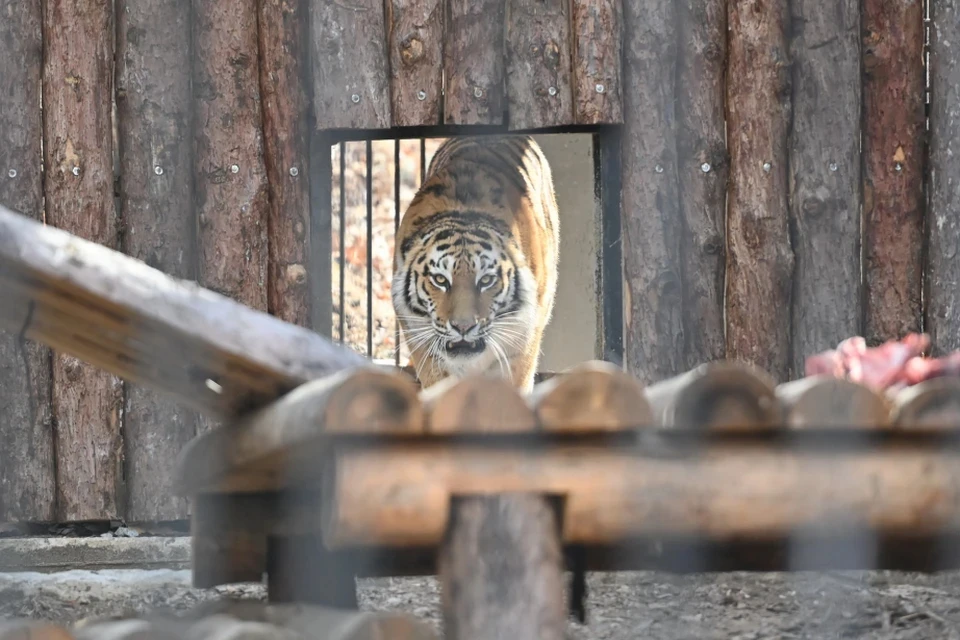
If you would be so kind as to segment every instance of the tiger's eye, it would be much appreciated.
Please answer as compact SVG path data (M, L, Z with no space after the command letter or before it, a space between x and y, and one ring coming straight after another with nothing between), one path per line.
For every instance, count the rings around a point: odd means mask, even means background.
M446 278L441 275L435 274L430 276L431 277L435 285L441 288L446 287L448 282Z
M489 274L484 276L480 279L478 283L480 287L487 287L493 284L494 280L494 276Z

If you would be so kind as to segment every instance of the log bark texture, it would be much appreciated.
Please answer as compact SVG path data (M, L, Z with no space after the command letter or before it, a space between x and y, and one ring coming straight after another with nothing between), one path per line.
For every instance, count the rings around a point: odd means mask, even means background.
M726 357L753 363L771 374L779 382L786 379L789 366L791 281L794 259L790 243L787 198L787 134L791 115L790 96L791 89L790 66L785 33L788 17L787 0L757 0L752 2L729 2L728 7L728 42L727 105L728 145L731 163L727 221L726 318Z
M264 159L270 194L270 202L267 214L268 244L268 309L270 313L288 322L307 327L310 321L310 291L308 258L310 251L310 171L307 114L306 70L302 66L309 60L306 54L305 4L299 1L259 0L258 11L260 70L260 85L263 103L263 123L266 155Z
M110 248L118 247L118 222L114 202L114 181L112 124L113 62L113 13L111 4L65 0L44 5L44 65L43 86L46 223ZM122 452L121 427L122 385L119 379L65 354L55 354L53 369L53 408L56 424L58 519L64 521L121 518Z
M571 0L572 19L574 112L577 124L618 124L622 122L621 62L623 30L621 0Z
M386 3L389 32L388 45L390 60L392 110L394 126L423 126L438 125L442 123L441 113L444 25L444 11L446 3L436 0L390 0Z
M725 354L724 319L724 294L726 198L729 165L725 139L724 77L727 59L726 1L718 0L684 0L677 3L679 50L677 77L677 142L680 207L685 227L681 243L683 282L683 305L685 348L685 366L690 369L702 363L724 359Z
M679 40L674 19L675 11L671 0L626 0L623 5L625 26L623 82L624 109L622 166L623 186L621 199L624 277L624 352L626 368L645 384L677 374L684 370L682 296L680 249L682 230L679 194L676 140L675 72Z
M864 335L871 346L920 330L922 316L921 293L923 258L925 131L925 72L920 63L924 47L923 1L919 0L896 2L865 0L863 4L863 171Z
M791 45L793 76L792 126L789 153L790 217L794 257L790 378L803 377L805 359L834 345L851 335L861 335L862 304L860 251L861 181L860 136L861 105L860 0L839 0L828 10L818 0L795 0L791 3L792 23L804 25L795 32Z
M0 331L0 443L0 521L48 521L54 519L55 497L55 468L51 406L51 353L46 346L23 340L16 330ZM43 177L41 171L42 124L40 106L42 59L41 0L29 0L9 7L0 23L0 60L7 61L0 66L0 147L3 157L0 161L0 204L38 220L43 220Z
M177 278L192 279L196 278L195 224L193 201L192 105L189 67L191 63L190 6L176 0L119 0L117 7L117 101L120 165L120 204L124 225L123 252ZM187 502L174 496L170 488L174 470L170 462L196 433L196 413L155 391L133 384L125 385L124 446L127 493L126 518L132 521L157 521L187 518Z
M930 41L930 90L931 94L929 169L929 207L926 220L927 240L925 285L925 331L931 335L933 355L941 355L960 348L960 260L960 218L955 214L960 207L960 81L960 53L956 45L960 38L960 9L956 0L943 0L933 5Z
M503 113L506 107L504 69L505 0L450 0L445 26L444 65L445 88L444 103L444 123L450 125L503 124Z
M328 0L310 0L310 39L313 58L312 66L314 107L318 129L336 129L345 128L366 129L389 128L392 122L387 52L385 47L386 35L383 3L377 0L352 0L348 2L332 2Z
M506 50L506 70L509 123L510 130L521 130L573 124L570 42L570 13L568 0L545 0L541 2L529 2L525 0L510 0L507 6L506 29L507 33Z
M536 638L544 640L562 640L566 627L563 582L563 561L557 518L550 503L542 496L522 495L471 497L453 501L451 522L438 559L445 638L452 640L491 640L501 638Z

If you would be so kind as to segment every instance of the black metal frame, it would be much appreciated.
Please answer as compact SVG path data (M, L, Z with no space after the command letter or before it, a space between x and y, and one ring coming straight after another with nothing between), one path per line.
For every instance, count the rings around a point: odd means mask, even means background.
M340 212L345 210L344 174L346 142L366 142L366 192L372 194L372 140L394 140L395 233L400 223L400 184L399 141L415 139L420 141L421 167L421 183L425 173L425 138L503 133L508 130L503 126L439 126L435 127L412 127L372 130L333 130L314 133L310 143L310 166L318 169L311 174L310 226L311 230L311 273L317 275L312 291L312 325L315 331L333 339L332 316L333 294L331 283L332 269L332 171L329 147L340 145L340 202ZM620 125L547 128L514 133L544 134L587 133L593 134L594 174L595 193L601 208L600 250L596 273L599 296L598 320L601 328L599 351L605 360L621 366L623 359L623 315L620 193L621 189L621 162ZM366 203L367 244L367 356L373 355L372 270L372 198L368 197ZM340 221L340 317L338 334L342 343L345 332L345 225ZM399 326L395 326L395 333L399 347ZM394 361L399 364L400 352L398 347Z

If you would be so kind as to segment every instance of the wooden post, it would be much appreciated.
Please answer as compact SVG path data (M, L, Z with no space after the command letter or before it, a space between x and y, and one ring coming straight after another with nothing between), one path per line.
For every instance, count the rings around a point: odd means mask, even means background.
M680 251L682 220L678 203L680 191L677 160L675 117L676 62L678 53L679 38L674 21L674 0L625 0L623 4L624 33L622 176L621 215L624 280L624 352L626 369L646 384L678 374L684 369L682 291Z
M678 2L677 143L680 208L685 226L681 243L683 279L683 306L685 353L684 367L691 368L700 364L723 359L725 354L723 294L725 262L726 195L729 165L725 139L724 77L727 60L727 17L725 0L685 0Z
M123 251L173 276L190 280L196 277L194 234L192 93L188 70L190 65L190 5L170 0L120 0L117 4L117 95L120 173L120 205L124 220ZM186 501L171 495L172 470L169 462L196 433L196 414L154 390L127 383L124 404L124 452L127 488L126 518L132 521L160 521L187 518Z
M55 518L56 489L54 443L51 409L51 353L46 346L22 339L16 327L8 331L0 331L0 406L4 407L0 422L0 498L0 522L33 521L51 521ZM0 162L0 205L11 207L37 220L43 220L43 178L41 170L42 119L39 107L42 65L41 0L27 0L11 8L0 22L0 60L6 61L0 74L0 148L4 157ZM4 295L4 305L12 304Z
M861 335L860 234L861 177L860 164L861 75L859 31L860 0L839 0L829 8L817 0L792 0L791 9L795 18L804 21L791 43L793 82L792 126L789 152L791 236L795 257L791 329L791 378L803 376L805 359L853 335ZM760 301L757 292L743 292Z
M506 23L506 67L507 101L509 105L509 126L511 130L523 130L573 124L570 43L570 13L568 0L546 0L542 2L509 2Z
M959 151L955 146L960 132L960 55L956 43L960 37L960 15L954 2L934 2L931 9L934 28L930 28L930 142L929 161L930 165L929 204L926 223L927 237L925 288L925 331L931 335L933 355L941 355L960 348L960 288L956 287L960 279L960 218L955 214L960 206L959 176L954 168Z
M113 13L111 4L67 0L47 7L43 14L44 69L43 78L44 148L46 223L110 248L116 248L118 222L114 204L112 108L113 80ZM122 381L80 361L73 356L56 353L53 368L53 411L56 422L57 520L64 521L122 518L118 490L122 490L121 457L123 446L121 434Z
M566 626L563 586L563 565L557 516L549 501L537 495L516 494L484 497L464 497L452 501L450 525L439 554L438 565L445 636L450 640L491 640L499 638L535 638L543 640L562 640Z
M390 0L385 3L387 11L388 35L388 48L390 61L392 112L395 127L441 125L442 73L443 69L444 11L447 3L436 0Z
M237 508L243 503L232 501L219 494L199 494L194 496L191 505L192 583L195 588L205 589L220 585L241 582L261 582L267 567L267 536L264 532L247 530L241 525L250 515Z
M726 316L726 357L755 364L772 375L777 382L786 381L789 364L791 291L794 260L790 244L787 199L787 135L790 118L790 60L785 34L789 14L787 0L771 0L760 7L754 3L728 2L729 45L727 74L728 142L731 162L727 222Z
M294 602L318 604L343 609L358 609L356 583L356 566L348 552L329 552L318 535L303 535L298 536L279 536L269 538L267 544L267 589L270 602Z
M267 210L268 250L267 307L270 313L288 322L302 326L309 326L310 318L309 256L310 252L310 230L309 187L312 176L309 155L307 112L306 71L302 66L306 61L306 4L300 1L258 0L259 82L263 102L264 160L271 201Z
M450 0L445 27L444 64L445 89L444 100L444 124L455 125L502 124L506 102L504 94L504 61L503 50L506 0Z
M622 122L621 84L622 24L622 10L620 0L571 0L572 15L574 112L577 124L618 124Z
M924 198L923 188L925 155L925 89L924 68L920 64L924 48L923 1L889 2L883 0L864 0L862 19L863 45L863 214L864 298L865 336L870 346L919 331L921 319L921 283L923 250Z

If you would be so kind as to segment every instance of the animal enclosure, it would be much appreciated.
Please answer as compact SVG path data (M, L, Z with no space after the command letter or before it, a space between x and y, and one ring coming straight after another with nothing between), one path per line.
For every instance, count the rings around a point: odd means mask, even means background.
M115 3L25 1L6 8L0 34L0 203L319 333L332 337L335 246L331 146L341 139L416 138L508 131L593 133L597 141L603 243L602 303L607 341L601 352L647 384L723 357L753 362L782 382L802 373L803 358L858 332L876 342L920 329L932 334L937 352L960 348L956 250L960 241L952 163L959 119L957 24L953 6L907 1L664 0L380 2L119 0ZM125 519L129 522L183 520L189 505L170 491L174 458L193 437L212 428L210 422L170 400L7 332L0 346L0 523Z

